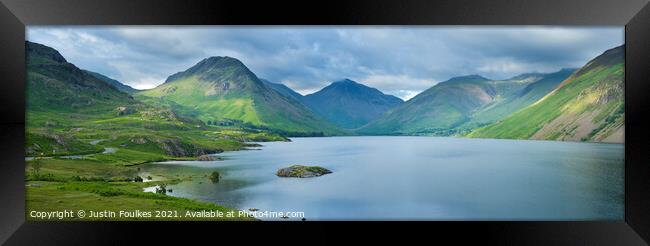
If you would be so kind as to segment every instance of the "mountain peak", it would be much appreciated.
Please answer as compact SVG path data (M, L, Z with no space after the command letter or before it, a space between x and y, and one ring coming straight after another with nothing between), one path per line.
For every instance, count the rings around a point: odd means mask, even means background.
M212 57L205 58L195 65L187 70L191 70L193 67L197 72L201 72L213 68L239 67L245 67L245 65L239 60L235 58L227 56L210 56Z
M66 59L55 49L41 44L28 41L25 41L25 45L27 54L28 54L27 58L33 58L38 57L45 58L52 61L59 63L67 63Z
M243 64L242 62L237 59L232 57L226 56L212 56L202 60L200 63L202 62L210 64L222 64L226 63L239 64Z
M575 68L560 68L562 69L552 72L545 73L539 72L532 72L520 74L513 77L509 79L503 80L505 81L518 80L523 80L536 77L538 78L542 78L548 76L556 75L561 74L568 74L572 73L578 69ZM537 80L532 80L535 81Z
M377 93L384 94L376 89L346 78L344 79L333 82L329 85L320 90L323 91L339 91L336 93L347 93L351 95L360 93L364 94L369 91L373 91L373 93Z
M467 75L463 76L455 77L443 82L444 83L463 82L475 82L486 81L490 80L482 76L475 74L471 74L473 75Z
M403 101L395 96L387 95L376 89L362 84L349 79L343 79L332 83L319 91L305 96L303 102L313 111L337 125L346 129L354 129L366 124L382 115L385 112L400 105Z
M205 58L193 66L186 70L182 72L177 73L170 76L166 79L165 83L176 80L186 77L194 75L198 75L205 79L209 80L213 77L209 75L216 72L222 72L226 70L229 70L236 74L240 74L243 73L252 75L252 73L242 62L235 58L226 56L213 56L211 57Z
M347 78L337 81L336 81L331 84L358 84L358 83L354 81Z
M370 89L375 89L347 78L333 82L325 88L331 89L334 88L342 88L340 89L346 88L353 89L357 88Z

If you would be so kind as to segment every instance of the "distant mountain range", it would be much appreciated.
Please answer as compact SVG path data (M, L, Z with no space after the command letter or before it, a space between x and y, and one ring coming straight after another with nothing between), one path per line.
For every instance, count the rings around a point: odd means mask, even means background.
M331 122L339 127L346 129L354 129L362 126L378 118L387 111L403 103L401 99L391 95L387 95L375 88L372 88L348 79L334 82L315 93L303 96L284 85L263 80L268 86L285 96L300 102L317 114Z
M458 77L439 83L417 95L389 113L361 128L358 132L365 134L375 134L438 135L446 136L451 135L462 135L474 129L494 122L540 99L571 74L572 69L564 69L558 72L547 74L535 73L519 75L507 80L491 80L478 75L473 75Z
M209 57L184 71L169 76L164 83L153 89L140 91L98 73L82 70L69 63L54 49L27 41L28 63L28 107L30 111L59 111L64 112L91 111L102 112L126 105L156 105L173 110L174 114L216 125L227 125L233 122L292 135L424 135L530 139L623 142L624 124L623 78L624 46L608 50L579 69L565 69L552 73L527 73L503 80L495 80L476 75L456 77L435 85L405 102L395 96L387 95L376 89L348 79L334 82L315 93L304 96L284 85L259 78L240 61L231 57Z

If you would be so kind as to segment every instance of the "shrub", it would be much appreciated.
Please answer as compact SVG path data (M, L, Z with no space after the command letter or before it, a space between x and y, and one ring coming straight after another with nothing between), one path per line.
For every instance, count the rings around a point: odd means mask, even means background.
M166 194L167 191L166 186L165 184L161 184L157 187L156 188L155 192L158 194Z
M210 180L214 183L218 183L220 179L220 173L216 171L213 171L209 177Z

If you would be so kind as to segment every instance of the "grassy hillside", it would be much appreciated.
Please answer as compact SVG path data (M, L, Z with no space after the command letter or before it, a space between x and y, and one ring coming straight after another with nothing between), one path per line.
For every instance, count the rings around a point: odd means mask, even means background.
M624 120L624 46L609 50L592 60L565 80L552 92L532 105L511 115L499 122L477 130L468 135L472 137L497 138L534 139L589 141L623 142Z
M304 132L322 133L328 135L344 133L314 114L300 103L290 98L283 96L274 90L266 86L249 70L238 60L228 57L212 57L203 60L187 70L170 76L165 83L153 89L137 93L141 96L163 99L194 110L197 114L198 119L204 122L220 122L234 120L238 120L252 125L281 130L287 132L306 133Z
M24 154L30 158L26 161L27 197L28 208L46 211L55 208L100 210L102 206L108 209L166 209L178 211L216 210L232 211L220 206L157 194L142 194L143 183L133 182L138 177L143 178L139 166L144 163L168 160L194 160L203 155L242 149L248 146L248 141L287 141L285 137L265 131L238 126L209 126L192 116L193 110L170 102L159 100L141 101L69 63L55 49L35 43L26 42L27 66L26 141ZM208 177L202 171L191 176L166 173L154 174L167 178L148 185L178 182L189 178ZM245 216L226 219L250 219Z
M191 157L228 150L237 150L245 146L242 142L223 137L222 132L240 131L242 138L253 137L264 140L259 135L265 133L258 130L235 127L221 127L207 126L201 121L193 117L194 111L170 102L151 101L145 102L136 99L126 93L67 62L56 50L39 44L27 42L27 102L26 115L27 121L25 150L27 156L49 156L78 155L103 152L105 148L115 148L119 150L114 153L99 155L103 158L108 156L115 157L111 162L133 164L162 159ZM286 140L278 135L267 134L268 139L277 140Z
M435 133L445 132L467 121L469 113L476 109L489 103L496 94L496 91L486 83L488 80L479 76L466 76L452 79L441 83L421 93L389 112L385 115L377 120L372 122L357 131L361 133L380 134L400 134Z
M522 108L531 104L548 93L571 73L572 69L564 69L558 72L549 74L535 73L524 74L505 80L492 80L476 75L457 77L440 83L421 93L378 119L359 129L358 132L364 134L433 135L447 136L452 135L464 135L472 130L495 122Z
M72 64L67 62L56 50L36 43L26 42L27 58L27 110L36 111L100 114L107 113L119 106L138 104L134 99L127 94L117 90L112 86L79 69Z
M513 113L530 105L545 96L573 73L576 69L563 69L557 72L546 74L536 73L528 74L524 74L505 81L497 81L491 82L496 86L500 85L509 86L503 93L494 98L494 101L478 110L471 115L471 119L460 127L471 129L493 123Z

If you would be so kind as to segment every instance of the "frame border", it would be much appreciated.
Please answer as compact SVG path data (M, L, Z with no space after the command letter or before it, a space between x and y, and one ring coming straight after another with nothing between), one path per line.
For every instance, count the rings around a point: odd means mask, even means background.
M650 238L650 160L646 152L650 147L650 123L645 116L649 114L650 98L646 95L650 90L650 48L646 47L650 40L650 7L647 0L618 1L614 0L519 0L398 1L382 0L297 2L283 1L269 1L252 4L248 2L198 0L190 2L175 0L156 1L152 0L100 0L96 1L72 0L0 0L0 25L3 33L0 37L0 57L6 58L0 66L0 77L4 87L0 92L0 130L0 153L5 156L0 174L0 196L9 202L0 203L0 241L11 245L34 244L87 244L128 243L128 237L140 236L143 228L158 232L170 229L213 235L215 230L240 233L244 236L251 231L269 233L288 231L304 232L335 228L350 230L339 230L341 234L358 235L358 227L371 227L379 240L398 229L406 231L405 226L414 227L408 231L431 237L433 231L455 240L463 240L463 236L455 238L454 234L470 234L483 241L502 244L569 245L576 244L599 245L646 245ZM128 25L260 25L543 25L625 25L626 64L625 81L626 120L625 167L625 221L556 221L534 222L513 221L417 222L355 222L261 223L105 222L62 223L56 222L25 222L24 152L25 94L25 56L24 51L25 25Z

